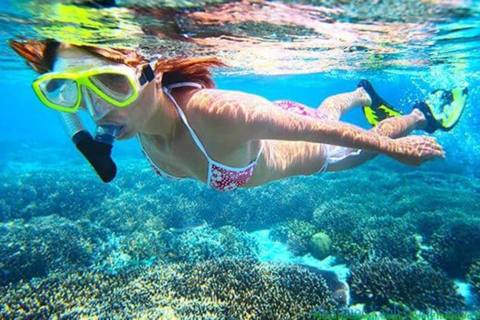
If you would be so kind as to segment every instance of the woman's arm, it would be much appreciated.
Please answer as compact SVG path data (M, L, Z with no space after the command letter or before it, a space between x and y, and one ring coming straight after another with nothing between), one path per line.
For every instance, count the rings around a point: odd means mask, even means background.
M269 101L258 96L237 92L217 90L202 90L194 96L193 100L202 101L201 112L210 115L218 126L228 130L230 134L240 141L247 141L260 139L305 141L319 143L323 143L377 152L391 156L404 163L416 165L431 159L444 156L441 146L437 144L434 138L423 136L411 136L399 139L392 139L374 134L356 126L338 121L323 121L304 117L282 110Z

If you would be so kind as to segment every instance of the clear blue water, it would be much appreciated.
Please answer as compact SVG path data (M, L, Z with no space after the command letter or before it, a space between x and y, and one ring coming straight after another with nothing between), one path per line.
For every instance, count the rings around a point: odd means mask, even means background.
M283 99L296 101L315 108L328 96L354 89L361 78L369 79L386 100L404 112L410 112L415 101L423 99L427 93L436 88L455 88L455 79L446 74L441 79L430 76L421 77L409 75L391 74L387 71L365 72L352 73L342 79L342 72L299 75L271 76L252 75L248 76L227 76L217 75L215 79L219 88L230 90L238 90L259 95L273 101ZM67 161L69 157L78 158L75 149L69 145L69 138L65 135L57 114L42 105L31 89L30 82L36 77L32 71L21 71L25 80L17 79L2 84L4 106L0 111L0 124L4 133L1 140L7 143L14 141L16 148L39 144L51 147L65 147L65 155L58 160ZM480 81L476 78L464 79L461 74L456 82L460 85L468 84L470 91L468 106L460 123L453 131L448 133L438 132L436 135L448 154L447 160L424 164L424 168L434 168L448 172L458 172L478 176L479 172L476 168L480 152L478 145L480 120L476 114L476 109L479 99L478 85ZM136 141L117 143L114 152L122 155L141 156ZM360 108L346 115L345 121L367 128L368 127ZM9 147L3 156L9 155Z
M190 2L146 1L134 4L125 0L112 8L87 7L79 2L8 1L0 2L0 63L3 74L0 84L0 317L50 317L54 314L116 317L205 316L209 310L219 318L257 315L298 317L324 309L333 312L325 297L336 296L337 311L425 312L475 312L480 294L480 127L479 56L480 22L479 1L435 2L407 1L402 5L392 1L338 1L230 2L212 1ZM218 88L257 94L270 100L289 99L314 107L327 97L354 89L361 78L369 79L381 96L406 113L432 89L469 85L469 104L458 126L452 131L435 133L448 158L411 168L381 157L355 170L316 177L297 177L248 190L223 195L195 181L171 182L155 176L142 156L136 140L116 143L113 156L119 165L118 178L111 184L102 184L70 142L55 112L43 106L32 92L31 83L36 76L6 44L6 40L19 37L40 38L55 36L63 40L109 45L140 45L151 54L157 48L165 56L218 55L233 67L214 73ZM326 233L331 240L327 257L313 257L312 235ZM349 113L343 120L368 129L360 108ZM119 293L111 299L90 297L113 290ZM313 270L330 270L337 273L336 281ZM245 298L253 293L269 303ZM228 296L224 291L232 286L238 295ZM225 275L238 275L238 282L229 282ZM188 227L197 225L205 220L207 228ZM263 286L250 279L262 279ZM279 305L291 305L290 312ZM128 296L133 289L139 296ZM120 301L131 306L123 309Z

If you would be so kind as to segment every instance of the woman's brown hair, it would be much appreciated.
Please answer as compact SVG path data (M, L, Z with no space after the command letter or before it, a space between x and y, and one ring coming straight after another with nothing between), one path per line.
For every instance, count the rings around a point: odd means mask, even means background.
M175 58L171 59L161 59L157 61L154 67L155 74L163 73L162 84L167 85L177 82L190 81L198 83L207 88L213 88L215 86L210 69L216 67L223 67L227 66L223 62L216 58ZM34 40L20 41L10 40L9 43L13 50L26 60L29 66L39 73L45 73L52 70L56 54L56 50L63 44L51 38L46 40ZM84 50L90 53L117 63L122 63L132 67L136 67L149 62L136 50L113 48L104 48L96 46L78 45L70 45Z

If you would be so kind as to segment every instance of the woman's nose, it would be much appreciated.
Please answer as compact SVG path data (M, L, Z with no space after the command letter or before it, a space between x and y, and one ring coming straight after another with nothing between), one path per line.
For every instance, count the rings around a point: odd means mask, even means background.
M97 123L105 118L113 109L109 104L89 89L85 87L82 87L82 96L86 107L93 119Z

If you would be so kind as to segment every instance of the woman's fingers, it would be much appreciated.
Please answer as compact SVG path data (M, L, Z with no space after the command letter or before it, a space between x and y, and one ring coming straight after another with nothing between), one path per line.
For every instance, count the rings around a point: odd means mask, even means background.
M409 136L404 138L396 139L396 141L399 145L399 154L393 156L394 158L403 163L413 165L419 165L425 162L441 158L441 159L445 158L445 153L442 146L438 143L436 138L428 136Z

